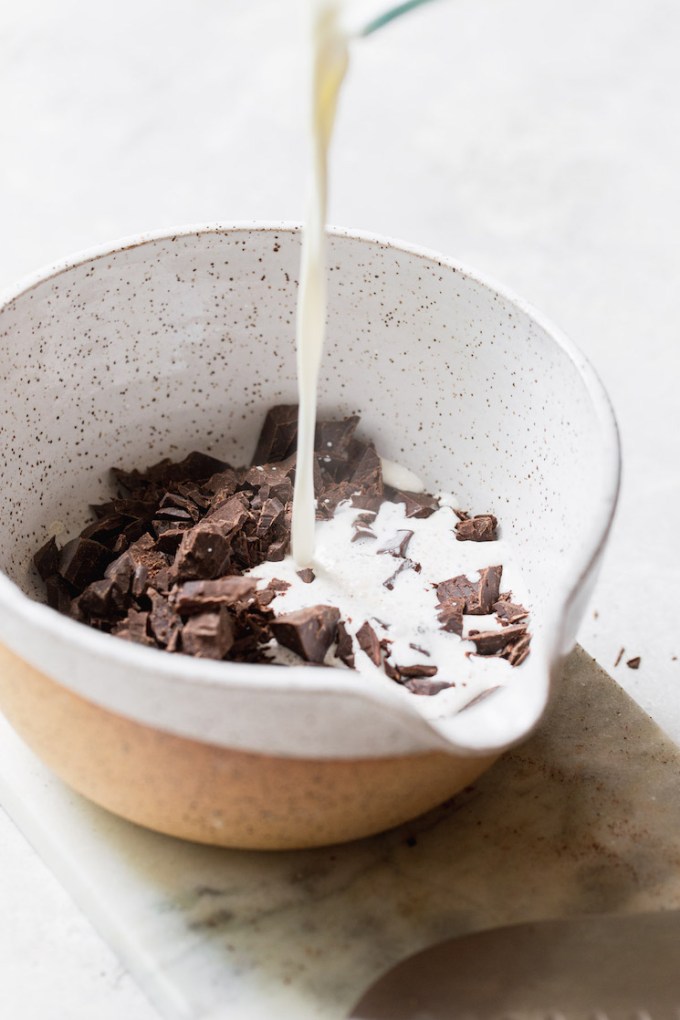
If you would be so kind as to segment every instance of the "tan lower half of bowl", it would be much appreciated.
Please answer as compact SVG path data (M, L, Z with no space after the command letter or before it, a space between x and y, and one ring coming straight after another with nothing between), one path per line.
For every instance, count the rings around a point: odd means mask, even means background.
M208 844L247 849L289 849L318 846L351 840L383 831L429 810L467 785L491 764L495 758L462 758L440 753L376 759L322 760L275 757L229 749L168 734L105 710L61 686L0 645L0 707L16 730L39 757L76 791L124 818L163 833Z

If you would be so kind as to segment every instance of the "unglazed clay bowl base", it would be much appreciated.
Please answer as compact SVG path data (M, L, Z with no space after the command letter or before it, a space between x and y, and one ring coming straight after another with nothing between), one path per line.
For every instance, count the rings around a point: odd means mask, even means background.
M61 686L0 645L0 703L11 724L38 756L71 787L99 805L131 821L165 834L198 842L234 848L266 850L317 847L372 835L414 818L461 790L492 764L496 757L464 758L437 752L391 758L346 760L314 760L250 754L176 736L145 726L103 709Z

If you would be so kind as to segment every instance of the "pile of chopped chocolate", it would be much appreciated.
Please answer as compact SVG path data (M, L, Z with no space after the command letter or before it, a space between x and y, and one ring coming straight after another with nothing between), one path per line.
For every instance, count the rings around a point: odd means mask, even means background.
M270 648L274 641L296 653L303 662L322 664L329 651L353 669L355 645L336 607L321 605L277 615L270 604L289 584L275 578L263 586L245 572L266 561L281 561L289 550L297 434L297 406L274 406L267 414L251 465L241 469L202 453L191 453L178 464L166 459L144 471L113 469L118 495L91 509L96 519L60 550L52 537L38 552L33 561L46 587L48 605L96 629L143 645L205 658L243 662L271 662ZM403 503L405 518L428 518L440 505L432 495L395 490L383 483L381 462L373 443L356 438L357 416L338 421L319 421L316 430L315 485L318 519L331 519L339 503L347 501L362 511L354 523L355 539L375 537L370 525L384 501ZM500 592L501 566L485 568L476 583L461 575L436 584L441 628L462 635L464 614L497 616L501 629L468 634L478 654L500 656L517 666L528 655L527 611ZM355 635L358 646L391 677L417 693L433 694L450 684L432 681L436 666L401 666L390 661L389 640L380 640L367 620ZM491 513L474 517L457 510L456 538L461 541L488 542L497 538L497 522ZM402 530L376 550L401 561L385 584L390 590L401 571L422 569L405 555L413 531ZM299 571L302 581L314 583L313 570Z

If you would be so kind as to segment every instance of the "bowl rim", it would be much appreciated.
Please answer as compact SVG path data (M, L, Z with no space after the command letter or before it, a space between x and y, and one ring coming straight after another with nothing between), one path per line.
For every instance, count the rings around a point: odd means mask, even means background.
M596 371L580 349L560 328L523 298L489 276L429 248L367 231L328 225L327 235L402 253L458 273L499 296L530 318L564 351L580 375L600 424L603 461L607 468L600 511L591 524L588 557L581 563L570 591L561 594L562 615L598 561L611 529L620 488L621 454L619 431L611 401ZM128 643L83 625L30 598L0 570L0 606L20 615L25 623L98 658L106 658L127 669L135 665L145 672L164 675L170 682L235 688L282 689L280 669L269 665L204 660ZM184 237L243 232L302 234L302 224L295 221L237 220L212 223L198 223L143 232L83 249L26 276L0 292L0 311L42 284L84 264L163 240L171 241ZM338 671L312 666L294 666L286 668L285 690L312 693L356 693L367 699L397 707L385 688L367 689L351 671ZM549 658L553 659L561 654L561 635L557 635Z

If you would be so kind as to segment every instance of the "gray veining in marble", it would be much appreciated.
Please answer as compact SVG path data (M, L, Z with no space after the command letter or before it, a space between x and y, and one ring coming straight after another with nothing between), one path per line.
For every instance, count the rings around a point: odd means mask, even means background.
M562 688L546 722L530 741L510 753L465 793L411 825L354 844L315 851L275 854L223 851L181 843L122 822L73 795L32 759L30 789L12 791L12 777L2 768L0 798L116 950L165 1017L228 1020L340 1020L374 977L404 956L439 939L480 928L538 918L604 911L623 912L680 906L680 752L581 649L569 658ZM0 766L12 742L19 743L7 730L0 751Z

